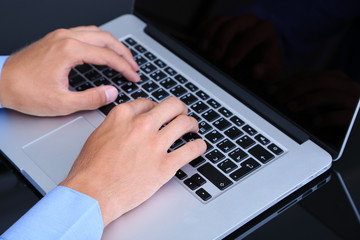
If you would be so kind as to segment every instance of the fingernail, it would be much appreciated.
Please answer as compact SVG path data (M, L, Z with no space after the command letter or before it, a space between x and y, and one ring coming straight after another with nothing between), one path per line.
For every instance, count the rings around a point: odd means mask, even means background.
M116 88L111 86L107 87L105 91L106 99L106 103L108 104L116 100L117 96L118 96L118 92Z

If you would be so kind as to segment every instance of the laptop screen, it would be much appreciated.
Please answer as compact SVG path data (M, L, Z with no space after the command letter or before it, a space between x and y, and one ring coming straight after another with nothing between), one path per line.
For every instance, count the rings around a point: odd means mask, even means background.
M334 1L330 4L322 4L322 1L295 1L277 0L273 1L259 0L188 0L176 1L154 0L136 0L135 11L147 20L193 50L237 82L271 105L317 138L336 150L340 149L360 95L360 72L356 70L360 63L359 30L360 3L353 1Z

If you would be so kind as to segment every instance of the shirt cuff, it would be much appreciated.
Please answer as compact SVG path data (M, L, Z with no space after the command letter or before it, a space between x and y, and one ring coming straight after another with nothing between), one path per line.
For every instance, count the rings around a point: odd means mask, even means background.
M7 240L24 239L96 239L100 239L102 235L104 226L99 204L96 200L86 195L69 188L62 186L58 186L51 191L32 208L0 237Z
M0 88L1 86L1 74L3 66L5 62L9 56L0 56ZM0 101L0 108L2 108L1 103Z

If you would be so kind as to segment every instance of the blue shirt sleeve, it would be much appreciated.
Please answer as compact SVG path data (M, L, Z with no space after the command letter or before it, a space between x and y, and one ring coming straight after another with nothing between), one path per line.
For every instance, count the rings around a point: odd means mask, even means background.
M100 239L103 232L103 220L98 202L94 199L86 195L69 188L62 186L58 186L52 190L2 235L0 239L5 240L38 239L70 239L85 240Z
M3 66L8 57L9 56L0 56L0 82L1 80L1 74ZM1 103L0 101L0 108L2 108ZM1 81L0 83L0 88L1 86Z

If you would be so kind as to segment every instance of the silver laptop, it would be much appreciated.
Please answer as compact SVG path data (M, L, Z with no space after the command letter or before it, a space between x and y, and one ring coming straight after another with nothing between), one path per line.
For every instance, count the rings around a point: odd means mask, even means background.
M170 96L176 96L189 106L190 114L199 121L200 129L199 134L188 134L174 143L169 150L173 150L196 138L201 137L207 142L208 148L207 152L178 171L174 177L151 198L140 206L111 223L104 231L103 239L221 239L246 223L331 167L332 161L340 157L359 107L358 103L353 118L348 118L349 124L342 133L341 140L337 147L329 147L330 143L319 140L320 134L313 134L292 121L241 85L238 80L228 76L191 50L194 37L187 33L181 34L186 28L177 21L180 14L190 27L198 13L198 4L191 6L190 1L186 6L186 15L182 14L181 4L171 9L171 4L159 6L157 1L129 1L129 14L121 16L101 26L102 29L108 31L130 48L141 69L140 73L142 80L139 84L130 83L114 70L104 66L95 66L87 64L75 67L68 76L72 90L79 91L104 84L112 84L120 90L119 98L114 102L95 111L80 112L64 117L50 118L34 117L4 109L0 110L0 149L19 170L41 193L46 194L65 178L88 136L105 118L107 113L116 105L141 97L146 97L159 102ZM161 21L164 15L174 17L173 21ZM154 26L169 30L165 33Z

